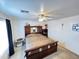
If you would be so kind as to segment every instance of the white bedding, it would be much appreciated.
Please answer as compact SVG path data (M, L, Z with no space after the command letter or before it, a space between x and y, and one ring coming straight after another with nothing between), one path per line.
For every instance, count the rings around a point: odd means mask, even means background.
M26 39L26 50L32 49L38 47L40 47L47 44L54 42L54 41L40 34L31 34L27 36Z

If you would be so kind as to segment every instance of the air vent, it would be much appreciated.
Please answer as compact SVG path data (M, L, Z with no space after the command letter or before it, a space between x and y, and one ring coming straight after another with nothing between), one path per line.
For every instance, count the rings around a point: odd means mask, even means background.
M22 13L29 13L29 11L25 10L21 10Z

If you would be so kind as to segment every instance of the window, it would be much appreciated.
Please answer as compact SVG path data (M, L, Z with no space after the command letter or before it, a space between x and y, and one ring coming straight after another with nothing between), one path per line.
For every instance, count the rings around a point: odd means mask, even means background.
M6 24L5 20L1 20L3 21L0 21L0 58L8 48L8 38L7 33Z

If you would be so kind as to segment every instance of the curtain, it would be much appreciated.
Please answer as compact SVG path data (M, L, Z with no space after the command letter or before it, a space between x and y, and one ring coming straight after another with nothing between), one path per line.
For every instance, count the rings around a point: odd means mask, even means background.
M11 27L10 20L6 19L6 24L8 37L9 47L9 56L12 56L14 53L14 49L12 36L12 32Z

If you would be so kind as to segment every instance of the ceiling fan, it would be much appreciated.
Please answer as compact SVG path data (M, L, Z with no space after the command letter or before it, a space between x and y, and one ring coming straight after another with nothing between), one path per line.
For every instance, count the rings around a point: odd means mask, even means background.
M40 7L40 12L38 13L32 13L29 11L25 10L21 10L22 13L30 13L36 17L36 19L37 17L39 21L47 21L49 19L53 19L49 13L50 12L45 11L44 9L44 5L42 3Z

